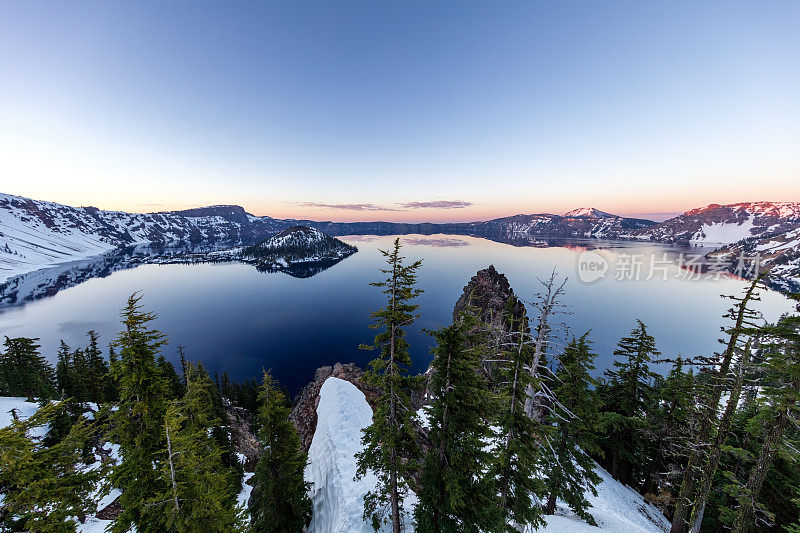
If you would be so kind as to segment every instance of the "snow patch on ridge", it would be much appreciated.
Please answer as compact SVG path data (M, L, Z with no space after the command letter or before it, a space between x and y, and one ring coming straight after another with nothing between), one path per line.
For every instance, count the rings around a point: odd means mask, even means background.
M753 236L752 230L755 226L752 217L738 224L726 222L721 223L703 224L699 231L692 236L690 242L694 244L730 244Z

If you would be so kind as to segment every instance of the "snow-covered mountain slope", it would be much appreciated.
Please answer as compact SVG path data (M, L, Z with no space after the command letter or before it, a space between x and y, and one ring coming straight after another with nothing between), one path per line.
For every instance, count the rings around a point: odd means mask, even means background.
M568 212L563 215L566 218L588 218L592 219L611 218L622 218L622 217L601 211L595 208L579 208Z
M237 206L217 206L192 210L160 213L138 214L101 210L91 207L75 207L0 193L0 281L16 275L65 262L96 256L124 246L151 243L218 243L249 244L285 228L288 223L265 217L253 217Z
M358 482L353 481L356 469L355 453L363 449L361 442L361 430L372 422L372 411L363 394L356 386L345 380L329 377L320 389L316 428L309 452L309 462L305 474L306 480L314 483L311 494L314 507L314 516L308 531L314 533L372 532L370 525L363 520L363 495L375 487L375 477L370 475ZM608 473L598 467L602 481L597 488L598 496L586 495L591 505L591 511L600 528L590 526L567 511L561 503L556 515L546 517L547 526L544 531L564 533L588 533L601 530L622 533L661 533L668 528L668 521L656 508L646 503L638 493L614 480ZM412 494L404 503L406 510L411 512L416 498ZM405 517L406 532L412 532L414 527L409 515Z
M800 202L745 202L726 205L713 204L700 208L691 210L679 216L660 223L652 228L636 231L634 235L638 239L689 244L718 245L730 244L744 239L788 231L800 227Z
M543 214L521 215L496 219L490 221L472 223L472 231L479 236L484 235L509 238L521 235L542 238L601 238L606 239L625 238L635 231L653 227L656 223L648 220L624 217L607 213L593 208L579 208L563 215Z
M725 262L730 265L730 270L735 272L740 262L744 259L745 265L758 261L760 271L769 271L768 284L783 290L796 291L800 290L800 227L785 232L771 233L761 236L748 238L723 247L707 255Z
M586 494L587 499L591 506L589 510L601 530L622 533L661 533L669 530L670 523L658 509L644 501L639 493L613 479L607 471L598 466L596 470L602 481L596 488L597 496ZM590 526L571 513L563 502L559 502L555 516L545 516L547 525L542 531L557 533L598 533L598 527Z

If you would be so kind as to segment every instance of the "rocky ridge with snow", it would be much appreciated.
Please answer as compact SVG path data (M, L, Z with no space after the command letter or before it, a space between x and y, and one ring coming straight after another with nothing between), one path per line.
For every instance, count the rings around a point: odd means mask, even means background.
M634 237L639 239L673 243L686 244L725 245L745 239L771 234L783 233L800 227L800 202L746 202L726 205L712 204L705 207L691 210L647 229L635 232Z
M91 207L74 207L4 194L0 194L0 281L16 275L67 262L91 257L129 246L147 244L202 243L250 244L265 236L286 228L288 221L278 221L269 217L253 217L237 206L216 206L193 210L142 214L106 211Z
M722 261L732 273L742 272L742 264L758 261L760 271L769 270L768 284L776 289L800 291L800 202L747 202L727 205L712 204L705 207L691 210L679 216L661 223L649 229L636 232L633 237L643 240L720 247L708 254L709 259Z
M272 218L267 216L253 216L238 206L214 206L167 212L138 214L103 210L93 207L75 207L0 193L0 282L18 275L76 260L85 259L132 246L153 245L211 245L233 247L250 246L295 226L303 226L332 235L454 234L479 236L504 242L542 237L553 238L617 238L635 229L653 226L654 222L615 216L592 209L579 209L564 216L548 214L522 215L481 222L430 224L411 224L388 222L362 222L344 223Z
M197 245L233 248L250 246L295 226L302 226L331 235L365 235L438 234L469 235L522 246L549 246L551 239L626 239L687 245L726 246L742 241L742 250L748 250L747 240L764 238L793 244L792 232L800 228L800 202L748 202L725 205L713 204L693 210L658 224L652 221L615 215L589 207L575 209L564 214L523 214L480 222L411 224L390 222L359 222L347 223L286 219L253 216L238 206L214 206L160 213L136 214L102 210L92 207L74 207L0 193L0 283L21 274L134 246L154 246ZM800 268L795 263L796 244L770 248L770 261L776 278L800 281ZM320 270L305 262L303 267L286 273L302 277L315 274ZM280 261L264 264L266 269L282 270ZM217 257L200 257L199 260L231 260L221 255Z

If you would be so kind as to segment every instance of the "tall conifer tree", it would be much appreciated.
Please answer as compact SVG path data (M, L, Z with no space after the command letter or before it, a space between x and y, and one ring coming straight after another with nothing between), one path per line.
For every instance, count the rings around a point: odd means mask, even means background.
M98 344L99 336L94 330L90 330L87 334L89 338L89 344L85 351L88 369L88 400L99 404L106 401L105 394L105 385L104 380L109 371L108 365L104 359Z
M607 428L605 445L611 456L611 473L614 478L626 484L633 485L639 483L637 466L645 463L642 454L645 435L645 418L652 399L652 381L657 375L649 369L652 357L661 354L656 348L655 339L647 332L646 327L641 320L637 320L637 325L628 337L621 338L614 353L615 359L613 363L615 370L605 371L608 382L604 390L604 422Z
M34 401L37 397L41 399L49 399L56 396L56 380L55 371L39 352L38 338L28 338L24 337L14 338L6 337L4 345L5 350L0 355L0 383L4 388L2 394L10 396L26 396L29 401Z
M161 481L165 491L156 494L150 499L151 511L161 518L163 530L190 533L198 531L238 531L243 529L242 519L236 508L236 495L241 485L239 476L233 484L233 471L223 463L224 449L214 437L213 430L221 425L221 421L215 416L213 401L214 390L208 375L202 367L188 364L187 391L184 397L171 402L165 417L164 436L166 447L160 466Z
M167 343L160 332L150 327L150 323L156 318L155 314L142 310L141 295L133 294L122 312L122 323L125 329L118 337L117 344L120 349L119 360L115 362L112 371L120 392L118 407L112 418L115 428L112 436L120 446L121 460L115 467L110 477L112 485L122 490L120 501L123 510L113 523L112 532L125 533L134 525L138 531L156 531L161 525L156 513L147 512L152 495L165 492L164 484L159 474L158 466L164 459L165 440L164 419L168 403L168 391L166 381L157 363L158 352Z
M697 475L710 447L714 430L718 428L720 402L724 392L730 389L730 375L737 353L741 353L753 326L753 321L757 316L751 307L752 303L759 300L758 289L760 277L751 282L741 297L729 296L735 303L726 316L734 323L724 330L727 335L727 339L719 341L725 346L723 351L706 361L713 369L709 375L710 380L703 394L703 403L698 418L699 422L693 445L689 451L689 456L684 467L671 526L670 533L683 533L687 529L689 514L692 509L698 484Z
M510 320L510 330L500 371L502 378L499 388L500 396L499 414L497 418L498 436L491 473L497 480L497 488L504 518L502 523L525 527L542 525L542 510L537 501L544 495L545 489L542 479L537 475L541 456L541 444L545 427L536 417L532 418L526 413L525 406L530 397L528 392L541 390L537 382L541 376L540 372L529 372L535 344L531 338L524 318L518 321Z
M415 510L417 529L434 533L492 531L500 530L504 516L494 476L483 474L489 469L491 456L485 445L493 436L488 422L495 410L487 381L479 370L487 341L485 332L478 328L477 320L471 314L464 314L455 324L432 332L436 342L431 370L430 389L432 400L428 408L430 426L429 435L431 446L424 459L418 505Z
M386 306L370 315L377 321L370 328L382 330L375 338L373 348L380 349L380 355L370 363L370 368L365 375L366 382L380 391L375 408L373 423L365 429L362 439L364 450L357 455L359 478L369 470L377 474L378 484L376 490L365 497L365 517L377 529L385 517L389 519L394 533L401 533L402 498L408 492L410 476L416 471L419 454L413 426L414 412L412 408L409 392L411 381L407 374L411 365L408 342L404 331L417 317L418 305L410 302L423 292L416 287L417 275L421 260L406 265L400 253L401 244L397 238L391 251L381 251L389 267L381 270L386 280L370 284L381 289L387 300ZM383 511L388 506L388 517Z
M737 494L738 506L732 529L733 533L744 533L755 529L755 517L759 495L775 458L779 453L798 456L797 447L789 442L788 436L790 428L800 427L800 315L782 317L776 325L762 328L761 334L766 336L766 345L764 349L766 375L761 392L764 409L758 420L759 425L765 426L766 430L754 465L745 484ZM800 295L795 294L793 299L800 299Z
M261 427L259 437L262 453L257 464L254 479L255 483L250 505L252 531L259 533L292 533L301 532L311 519L312 505L308 495L309 485L304 479L304 472L307 461L307 455L302 449L298 431L289 419L290 409L286 398L274 379L269 373L265 373L259 399L258 421Z

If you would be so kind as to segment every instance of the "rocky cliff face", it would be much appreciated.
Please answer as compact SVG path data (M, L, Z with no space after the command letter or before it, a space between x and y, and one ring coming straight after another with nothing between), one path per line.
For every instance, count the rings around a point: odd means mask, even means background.
M254 421L254 417L252 413L246 409L232 405L227 399L223 399L223 404L227 413L233 448L235 452L244 455L245 459L244 464L245 471L254 472L254 470L260 454L260 447L257 438L253 429Z
M504 336L512 330L512 323L514 330L518 330L520 322L526 321L526 314L524 305L516 296L508 280L504 274L498 272L491 264L488 268L480 270L470 280L464 288L462 294L454 305L453 318L454 323L470 305L474 308L480 321L488 330L490 337L490 343L498 343L502 341ZM484 360L483 369L488 380L492 383L496 383L499 377L496 365ZM428 383L432 370L428 370ZM427 385L424 395L428 397Z
M470 280L463 290L462 294L454 305L453 316L454 322L464 312L468 304L477 309L480 320L493 331L508 331L509 324L506 316L512 316L516 322L520 320L525 316L524 305L516 296L508 280L504 274L498 272L491 264L488 268L479 271Z

